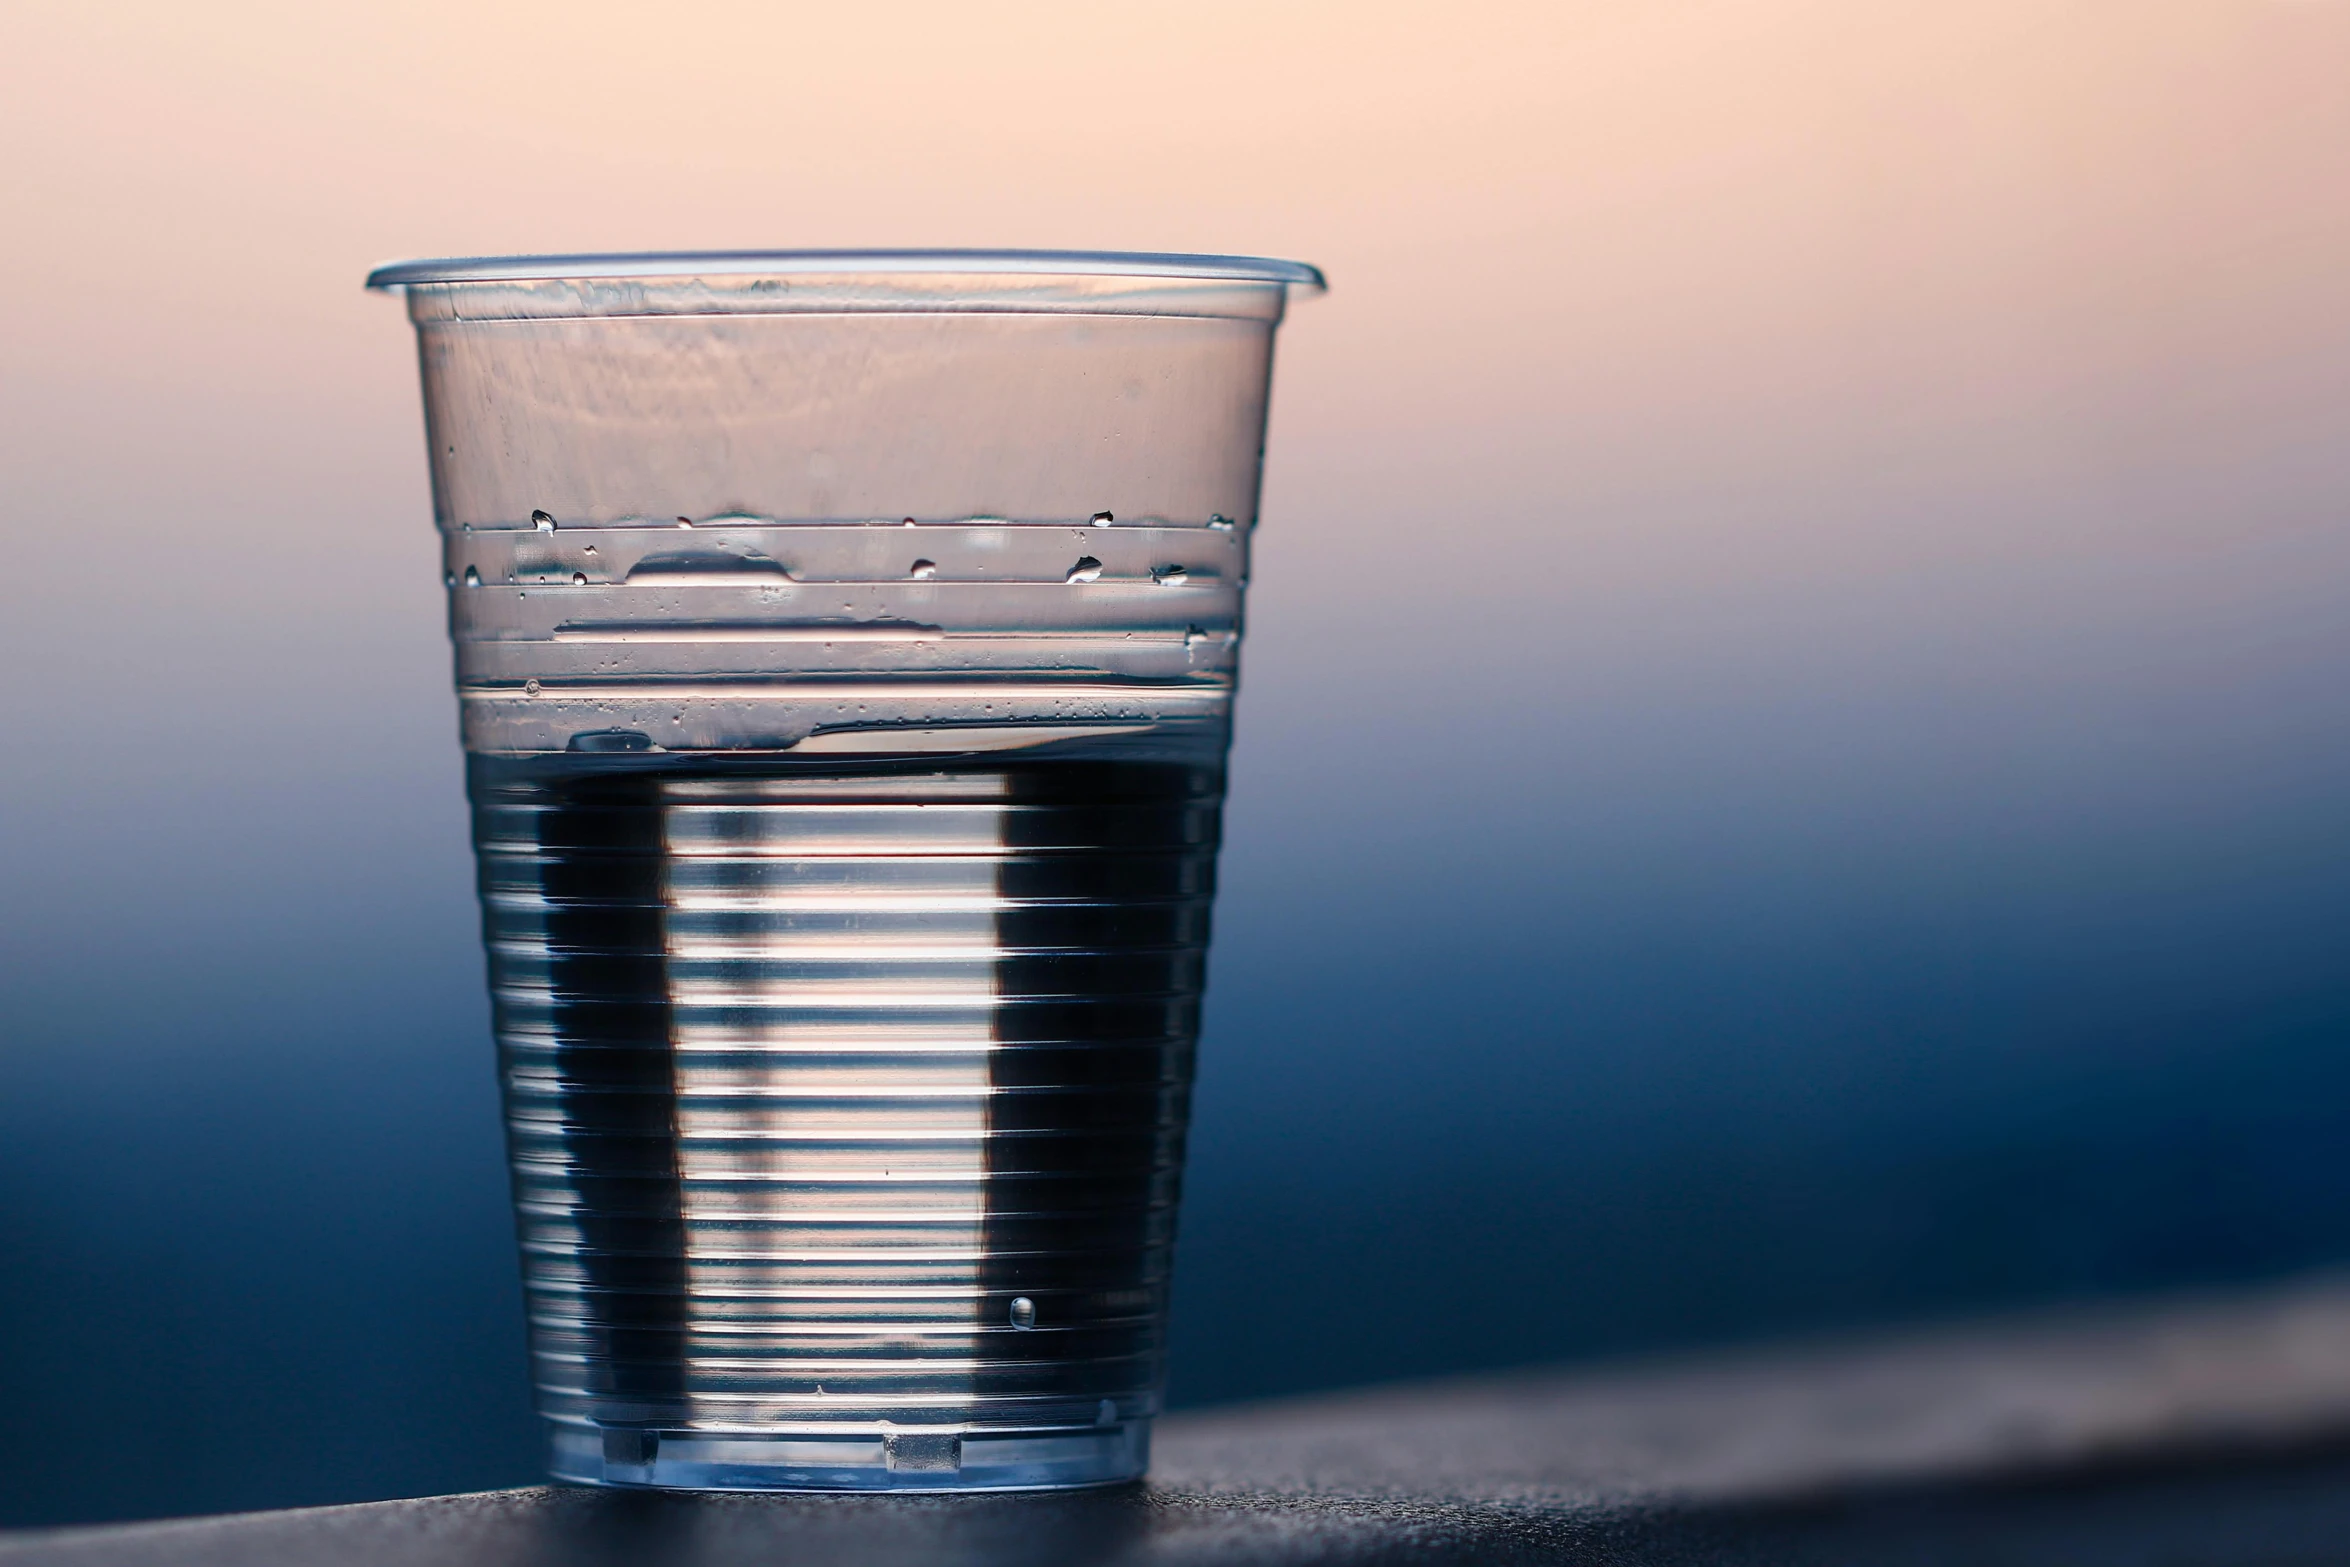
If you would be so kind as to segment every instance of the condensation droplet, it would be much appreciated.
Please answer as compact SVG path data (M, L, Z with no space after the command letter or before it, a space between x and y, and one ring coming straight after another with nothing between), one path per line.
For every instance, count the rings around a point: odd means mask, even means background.
M444 587L454 587L458 579L454 573L444 571Z
M1187 627L1184 639L1187 652L1194 650L1206 640L1206 633L1199 627L1195 625Z
M909 577L915 580L929 580L935 575L936 567L935 562L925 558L915 560L909 570Z
M1012 1299L1009 1314L1011 1324L1015 1329L1030 1330L1036 1326L1036 1306L1030 1298L1023 1296Z
M1153 575L1156 582L1161 585L1178 586L1184 585L1188 580L1188 573L1185 567L1179 564L1170 564L1154 570Z
M598 553L597 549L594 545L590 544L584 547L583 553L589 557L595 557Z
M691 529L693 525L689 518L684 516L678 516L676 519L676 526L680 529Z
M1117 1412L1115 1403L1107 1397L1099 1401L1096 1414L1096 1424L1102 1426L1117 1424Z
M545 510L534 510L530 516L536 531L549 533L556 531L557 525L555 518Z
M526 681L524 689L529 696L538 696L542 689L540 680L533 678Z
M1115 519L1113 513L1107 510L1103 510L1092 514L1089 520L1091 524L1105 526L1114 524Z
M1101 563L1096 557L1084 556L1079 559L1069 571L1065 579L1067 583L1090 583L1099 579L1102 569Z
M902 519L902 526L909 528L915 527L917 525L915 517L908 516Z
M463 575L463 583L470 588L478 588L482 581L478 568L469 564L465 569Z
M585 586L589 584L589 579L585 573L575 571L572 578L574 586Z
M1222 531L1230 531L1235 527L1234 522L1229 518L1221 514L1211 514L1209 521L1209 527Z

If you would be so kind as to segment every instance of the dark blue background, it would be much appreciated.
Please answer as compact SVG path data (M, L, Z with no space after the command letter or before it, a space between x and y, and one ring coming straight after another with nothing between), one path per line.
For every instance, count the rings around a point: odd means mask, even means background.
M1970 577L1949 561L1885 572L1862 594L1822 567L1690 586L1618 565L1588 589L1332 564L1311 522L1265 529L1181 1255L1173 1396L1191 1402L2293 1270L2350 1259L2350 995L2341 543L2283 521L2213 551L2038 558L2017 545ZM116 742L15 758L9 868L29 894L7 908L8 1083L0 1118L0 1520L22 1524L300 1503L526 1483L536 1467L451 717L422 524L394 612L326 636L335 616L214 641L203 657L274 723L218 741L227 706L165 683L115 689Z

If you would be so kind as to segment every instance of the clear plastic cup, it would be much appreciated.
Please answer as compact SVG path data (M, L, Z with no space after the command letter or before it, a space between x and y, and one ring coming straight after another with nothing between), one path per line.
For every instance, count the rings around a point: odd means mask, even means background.
M418 333L539 1404L561 1480L692 1488L999 1489L1111 1483L1141 1474L1163 1379L1167 1288L1274 333L1290 291L1322 286L1311 267L1237 257L909 251L423 261L379 269L370 286L404 289Z

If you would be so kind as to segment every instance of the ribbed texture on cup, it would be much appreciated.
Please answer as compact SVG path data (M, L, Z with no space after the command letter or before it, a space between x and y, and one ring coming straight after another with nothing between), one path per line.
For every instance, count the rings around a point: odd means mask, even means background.
M738 517L697 523L484 528L444 539L463 735L472 752L562 752L584 734L626 734L650 748L709 751L825 746L838 731L1017 726L1121 727L1172 722L1223 723L1235 688L1248 537L1242 525L930 523L782 524Z
M1160 1378L1167 1276L1208 922L1221 778L1214 768L1128 761L765 777L666 759L618 765L554 758L475 773L476 834L541 1410L560 1420L677 1430L760 1432L914 1425L1012 1429L1104 1425L1151 1412Z

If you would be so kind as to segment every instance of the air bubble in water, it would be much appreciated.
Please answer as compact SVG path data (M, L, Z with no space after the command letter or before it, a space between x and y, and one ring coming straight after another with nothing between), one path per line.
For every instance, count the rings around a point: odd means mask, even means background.
M540 532L556 532L557 524L555 518L545 510L534 510L530 516L536 530Z
M1099 579L1102 569L1101 563L1096 557L1084 556L1079 559L1069 571L1065 579L1067 583L1090 583Z
M1159 585L1174 586L1184 585L1188 580L1188 573L1185 567L1179 564L1172 564L1155 569L1153 573L1154 579Z
M1015 1297L1010 1304L1009 1318L1013 1328L1024 1330L1032 1330L1036 1324L1036 1310L1034 1302L1028 1297Z
M463 575L464 584L470 588L477 588L481 585L482 579L477 567L470 565L465 568Z
M575 752L598 753L640 752L652 750L651 738L641 731L620 729L576 733L571 736L566 749Z
M1106 509L1092 514L1090 519L1091 524L1105 526L1114 524L1114 514Z
M936 563L926 558L914 560L909 570L909 577L915 580L929 580L935 575Z

